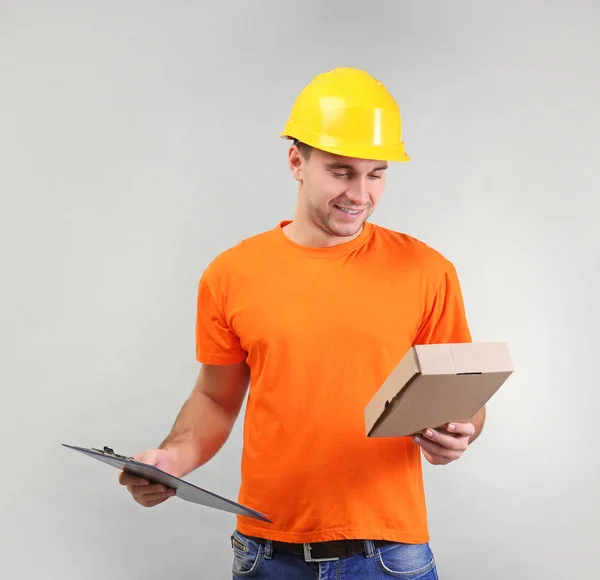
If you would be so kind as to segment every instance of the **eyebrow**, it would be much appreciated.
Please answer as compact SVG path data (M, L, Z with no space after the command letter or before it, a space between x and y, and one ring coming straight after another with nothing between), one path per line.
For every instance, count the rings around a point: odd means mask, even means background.
M355 169L352 165L339 162L335 162L331 163L327 163L326 166L327 169L346 169L351 171L355 171ZM376 171L382 171L387 169L389 165L385 164L377 167L371 170L371 172Z

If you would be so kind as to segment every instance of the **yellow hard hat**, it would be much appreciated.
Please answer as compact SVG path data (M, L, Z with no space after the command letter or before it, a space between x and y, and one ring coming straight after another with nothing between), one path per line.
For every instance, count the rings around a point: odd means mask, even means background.
M409 161L410 157L405 152L402 137L402 123L399 108L395 100L382 83L363 70L349 67L342 67L317 75L298 95L282 133L281 138L294 139L321 150L348 157L389 161Z

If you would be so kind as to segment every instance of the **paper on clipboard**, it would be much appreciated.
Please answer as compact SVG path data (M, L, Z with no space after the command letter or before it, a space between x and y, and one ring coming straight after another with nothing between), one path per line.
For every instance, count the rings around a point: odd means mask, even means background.
M175 490L176 496L186 501L202 505L219 510L241 515L271 523L273 522L263 514L245 506L201 488L167 473L155 466L137 461L132 458L116 454L113 450L107 447L103 449L86 448L65 444L61 444L65 447L76 451L112 466L147 479L153 482L160 483Z

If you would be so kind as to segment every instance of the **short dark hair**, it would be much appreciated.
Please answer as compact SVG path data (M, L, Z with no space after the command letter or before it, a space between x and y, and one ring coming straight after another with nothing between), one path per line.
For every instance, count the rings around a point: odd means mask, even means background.
M297 146L305 160L309 159L312 151L312 147L302 142L297 139L294 139L293 143Z

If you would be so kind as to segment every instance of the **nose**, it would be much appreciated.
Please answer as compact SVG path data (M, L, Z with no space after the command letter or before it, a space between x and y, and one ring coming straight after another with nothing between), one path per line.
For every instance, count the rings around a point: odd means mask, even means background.
M354 180L351 186L346 193L348 199L357 205L364 205L369 201L368 182L364 179L358 179Z

